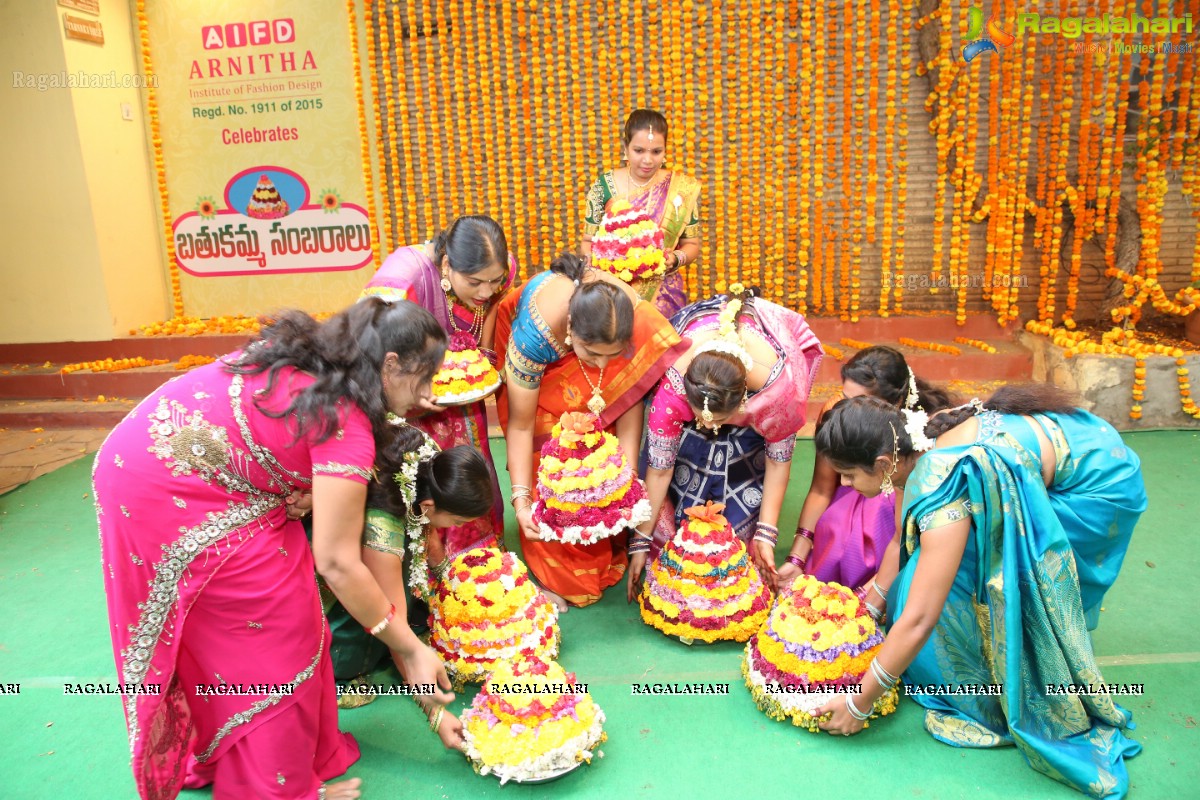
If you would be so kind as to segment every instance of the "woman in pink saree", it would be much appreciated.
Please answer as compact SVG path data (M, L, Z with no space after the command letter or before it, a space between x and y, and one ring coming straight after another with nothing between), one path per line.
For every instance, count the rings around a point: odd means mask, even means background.
M580 252L586 257L591 253L591 236L598 230L607 210L615 199L623 199L636 209L646 210L663 232L667 272L662 280L639 285L643 299L652 300L663 316L669 318L689 303L681 270L696 263L701 253L700 223L698 205L701 186L697 180L679 171L665 168L668 127L665 117L657 111L638 109L631 113L625 123L622 140L626 166L604 172L587 191L585 226Z
M673 536L687 508L711 501L725 504L724 514L735 532L746 544L763 580L774 584L778 519L788 485L796 435L804 425L807 400L824 351L802 315L757 297L749 297L736 283L729 294L692 304L671 318L672 326L692 344L661 379L651 399L643 461L653 523L645 523L631 539L627 599L633 602L645 563Z
M357 779L324 785L323 781L341 774L359 757L355 740L337 729L336 691L329 654L329 634L313 574L315 568L354 617L396 653L412 683L450 686L438 657L417 639L360 559L364 503L377 437L389 412L403 414L431 393L430 379L442 359L446 335L429 314L413 304L369 300L319 324L301 312L284 312L245 350L171 380L141 403L112 432L96 456L93 475L107 603L118 673L130 692L123 698L137 792L147 800L176 797L181 789L213 785L213 798L321 798L341 800L359 796ZM307 503L292 501L311 490L315 515L311 551L299 520ZM444 705L453 695L436 690L432 698Z
M851 588L860 587L877 572L896 528L896 505L894 496L865 497L851 486L842 484L837 473L827 460L818 456L815 461L811 485L801 510L793 543L787 561L779 570L779 584L788 586L802 571L826 582L836 582ZM954 405L955 401L946 391L915 376L901 352L886 346L873 346L859 351L842 366L843 393L829 401L822 410L821 419L838 402L844 398L866 395L878 397L897 407L923 411L930 415Z
M428 243L403 247L392 253L363 289L362 297L377 296L389 301L407 299L430 311L449 337L456 337L482 350L499 369L493 346L496 307L516 281L518 262L508 249L506 238L499 224L485 215L462 216ZM493 504L489 514L443 531L447 558L482 545L503 546L503 501L490 449L484 400L453 407L432 406L411 414L408 422L431 437L443 450L467 444L482 452L491 474Z

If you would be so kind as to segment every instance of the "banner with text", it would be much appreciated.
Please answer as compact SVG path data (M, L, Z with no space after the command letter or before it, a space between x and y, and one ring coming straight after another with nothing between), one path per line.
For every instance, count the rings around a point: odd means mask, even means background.
M146 4L150 50L159 80L157 103L175 252L186 314L205 317L237 313L252 314L287 307L333 312L352 302L372 271L371 226L363 174L347 6L312 0L238 3L216 0L201 5L160 3Z

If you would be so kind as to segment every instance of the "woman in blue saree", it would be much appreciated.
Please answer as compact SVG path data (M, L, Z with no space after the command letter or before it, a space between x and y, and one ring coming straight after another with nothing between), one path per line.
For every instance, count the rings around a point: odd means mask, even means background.
M925 709L925 728L938 740L960 747L1016 746L1033 768L1093 797L1123 797L1130 787L1124 759L1138 754L1142 745L1124 736L1132 717L1106 692L1078 688L1104 685L1091 645L1087 619L1116 577L1134 527L1147 502L1138 459L1108 423L1072 406L1068 395L1049 386L1009 387L984 404L976 402L937 415L929 422L868 396L838 403L817 433L816 448L861 492L870 497L902 486L905 492L898 535L866 597L871 604L887 602L891 618L888 637L862 683L862 694L830 702L818 710L831 716L820 727L846 736L861 730L864 710L902 675L907 686L999 687L998 693L966 688L942 695L912 694Z

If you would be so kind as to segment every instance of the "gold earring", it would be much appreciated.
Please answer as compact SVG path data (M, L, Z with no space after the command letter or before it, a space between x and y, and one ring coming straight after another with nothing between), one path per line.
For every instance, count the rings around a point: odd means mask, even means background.
M452 287L447 274L443 273L440 283L441 289L445 292L449 293L451 291Z
M568 348L573 346L573 341L571 335L568 333L564 338L564 346L568 347Z
M744 391L743 396L740 402L739 407L739 412L743 414L747 413L748 391Z

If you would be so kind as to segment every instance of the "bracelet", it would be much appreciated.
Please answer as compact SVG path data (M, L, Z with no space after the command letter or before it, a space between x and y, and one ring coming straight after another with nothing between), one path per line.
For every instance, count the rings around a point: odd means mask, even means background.
M676 267L684 266L688 264L687 257L685 252L681 250L676 250L672 252L674 252L676 259Z
M877 657L870 662L870 668L877 681L887 690L893 689L899 681L898 677L892 675L878 663Z
M767 542L773 549L778 541L778 529L774 526L760 522L756 524L756 530L753 539L759 541Z
M869 601L863 600L863 603L866 607L869 613L876 622L882 621L884 615L884 611L870 603Z
M530 494L530 487L523 485L515 484L511 486L513 496L524 496Z
M881 589L876 580L872 578L871 586L881 599L886 603L887 599L887 594L886 590Z
M756 534L751 541L756 542L761 542L766 544L773 550L777 544L776 540L770 538L764 535L760 535Z
M627 547L627 554L631 556L640 553L650 552L652 540L639 533L630 537Z
M793 554L789 554L785 561L799 568L803 571L805 568L807 560L799 557Z
M865 721L869 719L871 715L870 710L866 713L861 712L854 703L852 694L846 694L846 706L848 711L856 720Z
M396 608L394 604L391 604L388 612L382 620L374 626L369 628L364 628L371 636L377 636L385 630L390 624L396 613Z
M809 540L810 542L814 542L814 535L813 531L803 527L799 527L796 531L796 536L802 538Z
M430 729L435 733L437 733L445 711L445 706L439 706L434 714L430 718Z

